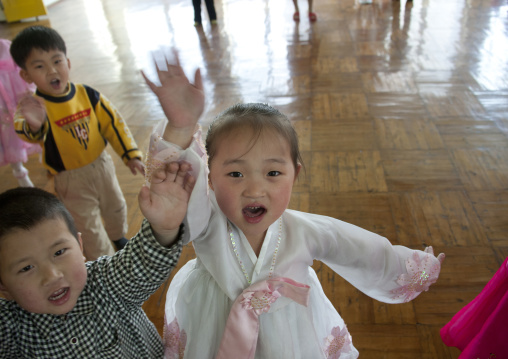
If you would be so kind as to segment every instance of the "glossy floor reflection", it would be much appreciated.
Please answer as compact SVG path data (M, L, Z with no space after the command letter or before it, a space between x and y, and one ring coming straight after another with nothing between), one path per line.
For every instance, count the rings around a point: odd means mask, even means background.
M267 102L289 115L299 133L306 170L294 190L291 208L332 216L386 236L394 243L417 248L430 245L447 256L439 282L410 304L389 306L369 299L317 261L314 266L332 303L339 309L363 358L457 358L460 351L443 345L438 330L481 290L508 254L508 25L506 0L417 0L411 1L373 0L370 5L358 0L315 0L314 8L319 20L311 24L306 14L307 2L300 0L301 22L292 21L293 5L291 0L215 0L219 24L211 25L203 5L203 27L194 28L191 0L61 0L48 8L49 16L35 21L0 25L0 37L11 38L24 27L37 23L55 27L67 41L72 80L96 87L112 101L126 119L139 144L145 149L152 125L163 117L157 102L143 82L140 69L154 76L153 62L176 48L189 76L198 66L203 72L207 102L202 124L205 128L216 113L237 102ZM129 206L130 234L134 234L142 220L136 196L143 179L133 176L116 156L117 172ZM161 331L163 314L164 290L158 291L145 305L145 310ZM52 191L52 183L35 156L27 164L34 184ZM17 186L9 167L0 167L0 191ZM180 263L184 263L195 254L188 245Z

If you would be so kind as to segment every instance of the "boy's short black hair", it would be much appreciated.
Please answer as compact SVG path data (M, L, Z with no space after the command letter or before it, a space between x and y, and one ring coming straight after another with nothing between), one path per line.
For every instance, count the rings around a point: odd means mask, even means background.
M10 232L17 229L30 230L42 221L60 218L64 220L71 234L77 239L78 233L73 218L64 205L56 196L42 189L30 187L18 187L6 191L0 194L0 240Z
M45 51L58 50L66 54L66 43L57 31L49 27L36 25L26 28L16 35L11 44L10 51L12 57L17 65L21 68L26 69L26 61L33 49L39 49Z

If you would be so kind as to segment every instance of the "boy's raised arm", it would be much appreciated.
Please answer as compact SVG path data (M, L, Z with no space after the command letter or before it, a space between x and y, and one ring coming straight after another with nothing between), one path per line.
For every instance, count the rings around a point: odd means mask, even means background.
M194 84L190 83L181 66L176 52L174 52L176 60L176 64L171 64L165 59L167 70L161 70L155 62L157 73L161 86L157 86L142 73L147 84L157 97L169 122L162 137L167 141L177 145L184 149L188 147L191 142L198 121L204 109L204 95L202 77L199 69L196 70L194 78Z
M20 101L18 105L18 109L16 115L17 118L23 118L32 133L37 133L41 128L46 120L46 111L43 99L32 94L28 92Z
M150 224L156 239L162 246L170 247L177 238L180 226L186 214L189 200L196 179L189 174L191 167L188 163L170 162L165 168L154 173L150 188L144 186L141 190L138 197L140 208L143 214Z

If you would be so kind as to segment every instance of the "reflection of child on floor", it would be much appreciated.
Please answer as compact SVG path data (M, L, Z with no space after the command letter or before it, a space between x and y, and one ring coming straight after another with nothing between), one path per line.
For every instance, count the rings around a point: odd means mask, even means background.
M390 243L386 238L334 218L287 209L294 183L302 166L297 134L288 118L275 109L265 104L238 104L227 109L216 117L208 130L205 150L197 123L204 107L203 83L200 72L196 71L194 85L190 84L177 60L177 65L168 64L167 71L158 70L160 88L147 79L147 83L158 98L168 119L159 123L154 129L150 143L147 167L147 181L158 166L168 161L182 160L190 163L196 183L189 202L185 223L184 244L192 241L197 258L188 262L174 277L166 296L164 337L166 358L332 358L351 359L359 357L345 323L326 296L312 265L314 260L322 261L357 288L373 298L388 303L400 303L412 300L437 280L444 254L434 257L431 246L421 251Z
M28 174L28 170L24 167L22 163L27 161L29 155L35 153L41 152L41 147L36 144L32 144L22 141L15 133L13 122L13 118L15 113L18 101L28 92L35 92L35 86L27 84L19 75L20 68L16 65L11 56L9 50L11 42L5 39L0 39L0 167L9 163L12 168L14 177L18 180L19 186L26 187L32 187L33 185Z
M201 26L202 22L201 11L201 1L203 0L192 0L193 4L194 12L194 25L197 26ZM207 10L211 24L216 24L217 22L217 17L214 4L214 0L204 0Z
M312 23L313 22L317 20L317 16L313 11L313 0L308 0L308 13L309 19ZM297 1L299 0L293 0L295 11L294 15L293 16L294 21L300 21L300 12Z

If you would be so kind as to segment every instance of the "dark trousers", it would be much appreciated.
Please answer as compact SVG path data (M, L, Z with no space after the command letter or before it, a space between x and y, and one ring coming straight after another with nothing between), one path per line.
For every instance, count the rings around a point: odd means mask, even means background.
M203 0L191 0L193 1L194 13L194 21L200 23L202 22L201 15L201 1ZM204 0L206 6L210 21L218 19L217 18L213 0Z

